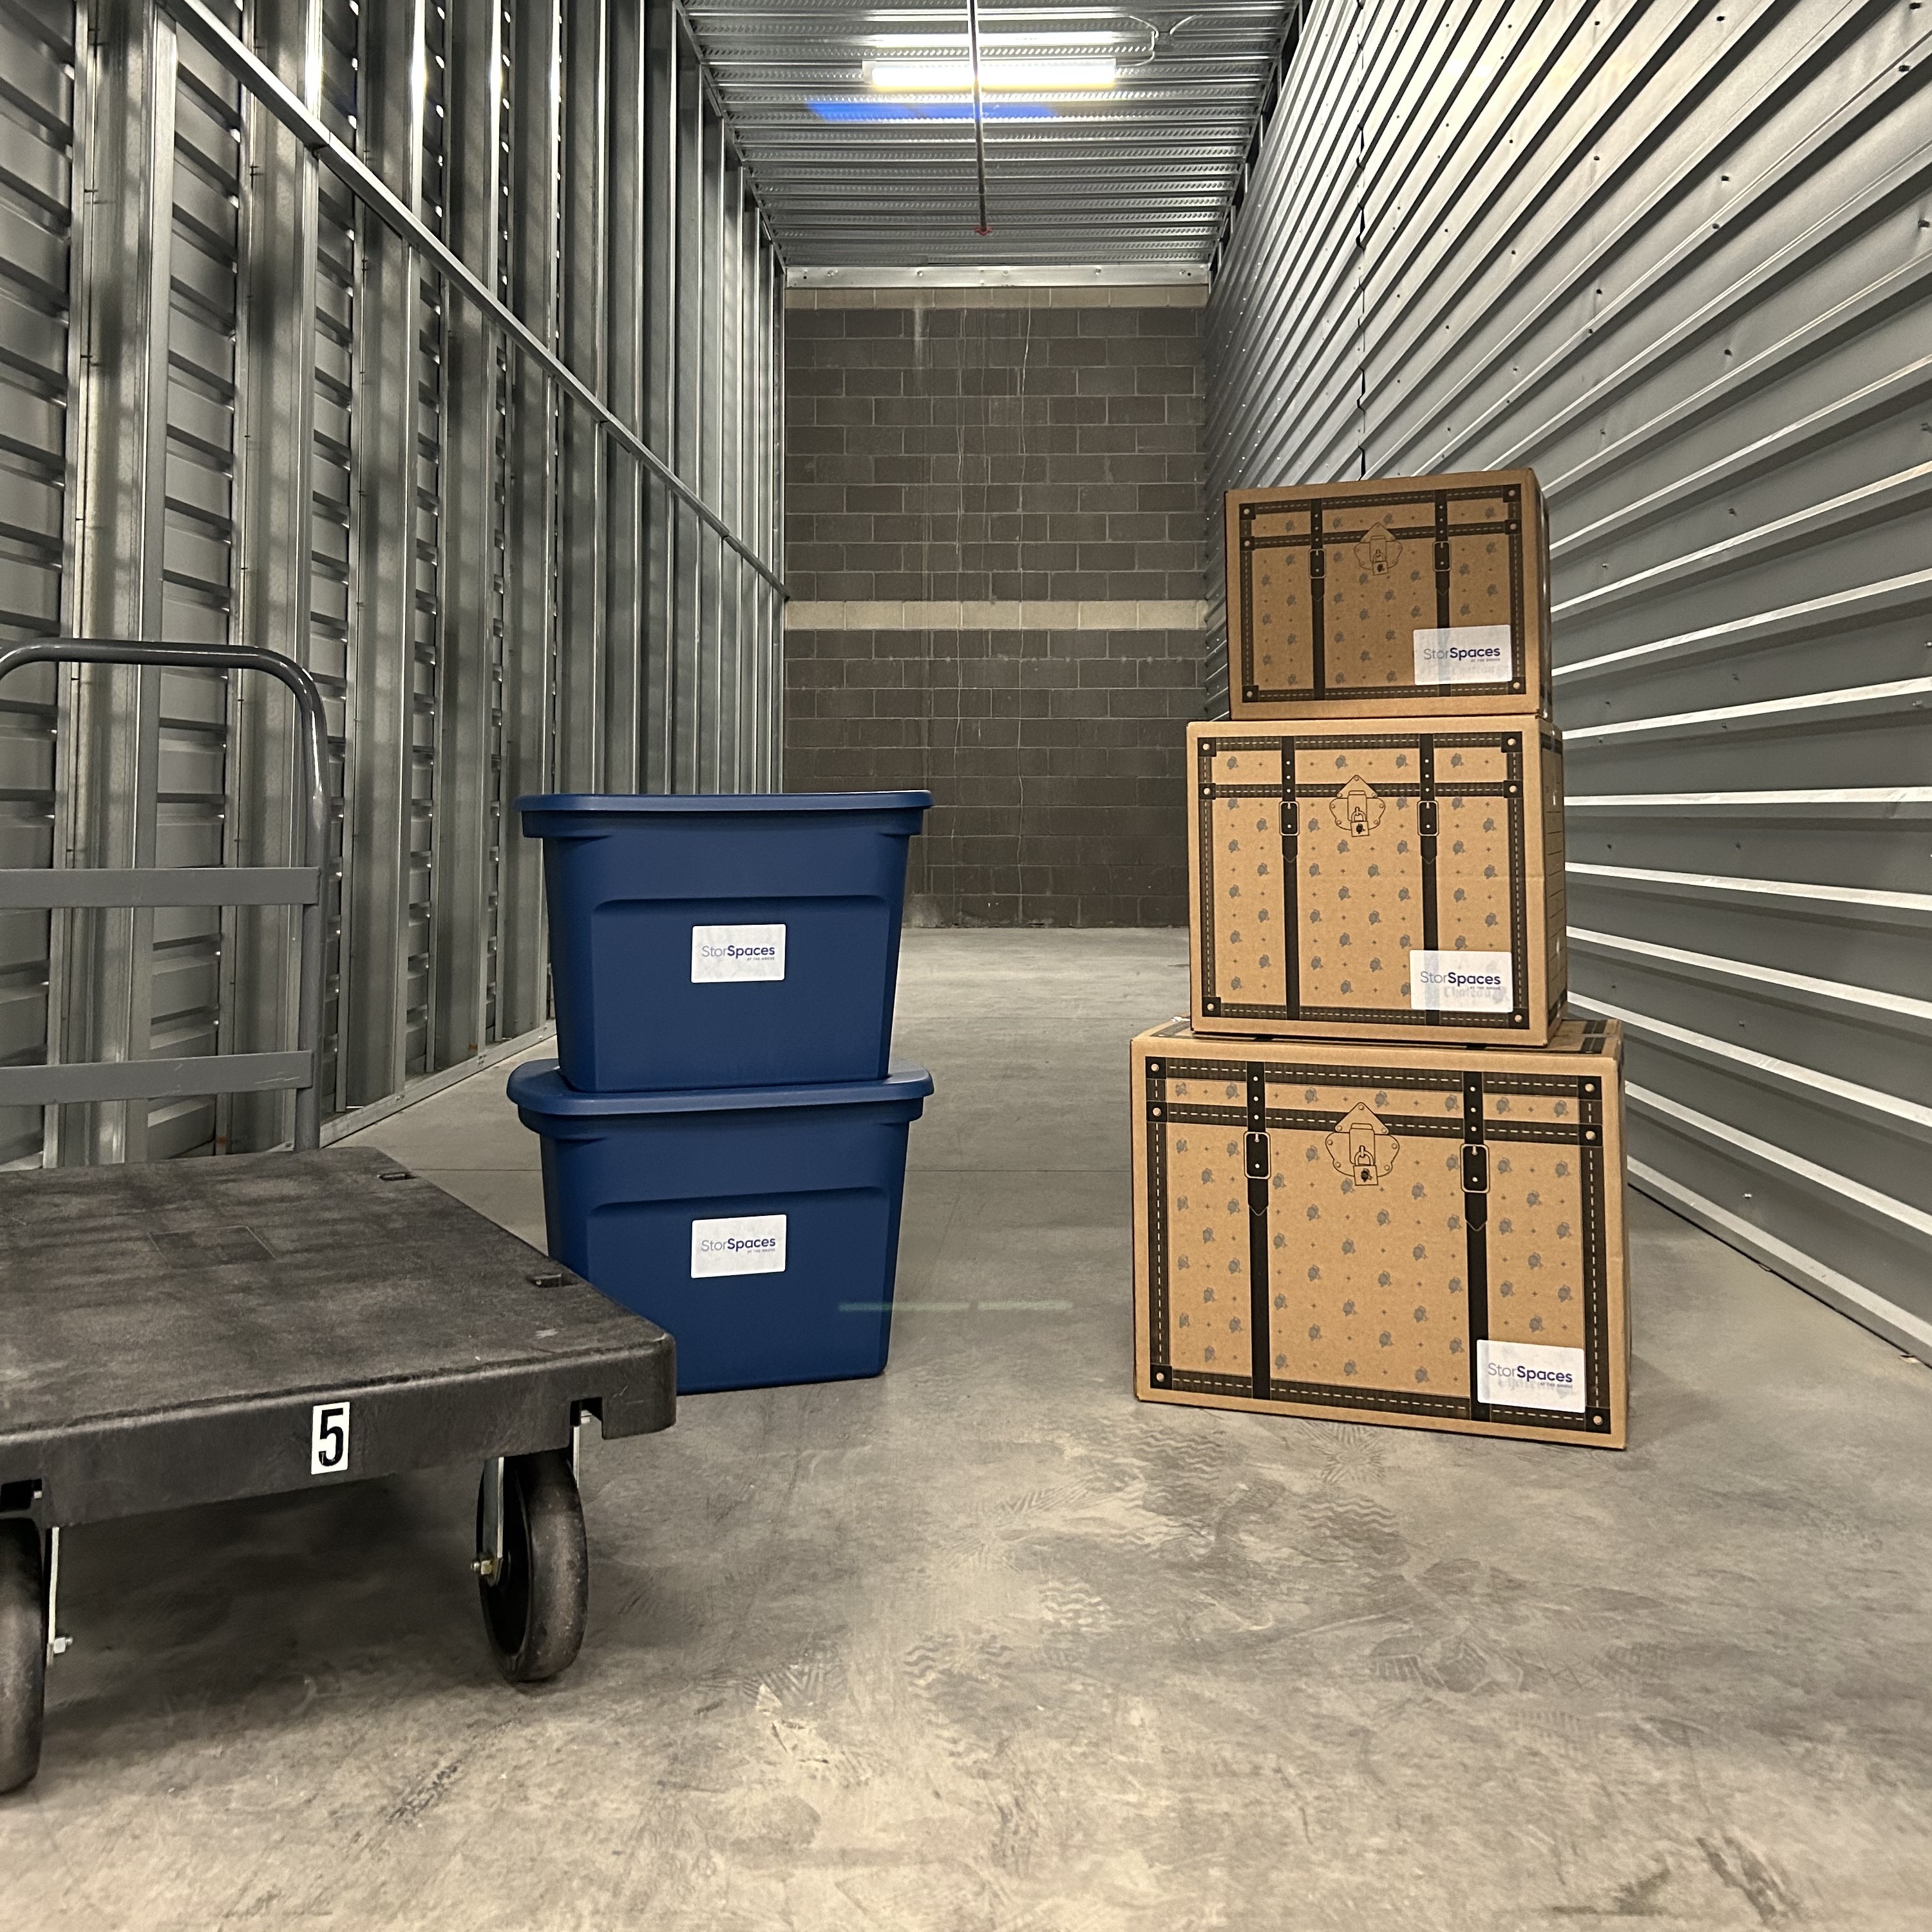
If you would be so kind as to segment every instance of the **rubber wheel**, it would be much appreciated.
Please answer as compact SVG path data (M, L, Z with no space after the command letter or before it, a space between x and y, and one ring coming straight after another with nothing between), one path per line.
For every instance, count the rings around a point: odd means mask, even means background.
M45 1587L39 1531L30 1520L0 1520L0 1794L17 1789L32 1781L38 1768L43 1732L46 1643Z
M499 1575L478 1582L483 1616L492 1652L506 1678L513 1683L540 1682L561 1673L575 1660L582 1641L589 1603L587 1550L580 1496L567 1452L557 1450L506 1459L503 1474L503 1562ZM479 1490L478 1547L486 1546L486 1491Z

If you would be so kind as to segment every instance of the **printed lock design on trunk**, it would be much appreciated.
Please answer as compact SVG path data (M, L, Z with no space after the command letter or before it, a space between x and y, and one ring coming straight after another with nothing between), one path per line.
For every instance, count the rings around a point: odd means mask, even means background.
M1509 473L1277 490L1233 490L1228 496L1227 576L1235 714L1348 699L1369 705L1389 700L1505 700L1540 692L1546 643L1541 634L1544 507L1532 475Z
M1148 1300L1143 1370L1153 1390L1606 1437L1613 1434L1611 1207L1622 1202L1621 1163L1605 1132L1618 1078L1600 1021L1564 1027L1569 1060L1547 1074L1471 1070L1472 1054L1415 1055L1408 1065L1355 1066L1306 1058L1252 1061L1176 1024L1148 1037L1162 1047L1144 1060L1142 1204ZM1513 1358L1577 1365L1582 1388L1551 1402L1496 1401L1497 1377L1484 1384L1485 1343ZM1519 1378L1548 1387L1574 1379L1532 1367Z
M1283 1022L1311 1033L1328 1025L1398 1034L1432 1029L1447 1036L1500 1035L1538 1044L1564 992L1561 741L1534 721L1498 720L1487 730L1386 730L1370 722L1312 724L1291 734L1253 724L1193 728L1196 821L1192 858L1196 1022L1211 1030L1267 1031Z

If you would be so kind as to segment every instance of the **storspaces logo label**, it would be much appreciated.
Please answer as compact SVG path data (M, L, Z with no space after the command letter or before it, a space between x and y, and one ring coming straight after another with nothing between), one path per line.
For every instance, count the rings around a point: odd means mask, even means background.
M1508 1012L1514 1009L1513 962L1508 952L1458 951L1412 951L1410 954L1410 998L1413 1010L1450 1012Z
M692 928L691 980L692 984L752 981L782 981L785 978L786 927L782 923L764 925L698 926Z
M1486 685L1509 682L1514 674L1512 627L1506 624L1414 629L1414 682L1418 685Z
M713 1276L784 1272L786 1268L787 1216L781 1214L694 1220L692 1226L691 1276L693 1280Z
M1580 1348L1481 1340L1477 1345L1480 1399L1490 1404L1574 1413L1582 1413L1586 1408L1584 1352Z

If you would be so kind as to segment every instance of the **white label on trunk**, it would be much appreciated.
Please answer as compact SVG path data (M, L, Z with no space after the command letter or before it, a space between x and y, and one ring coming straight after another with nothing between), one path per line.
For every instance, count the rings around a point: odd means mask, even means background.
M1585 1358L1582 1348L1487 1340L1477 1342L1479 1399L1490 1404L1580 1413L1586 1410Z
M1508 624L1414 629L1414 682L1418 685L1465 686L1508 682L1514 675L1513 632Z
M1508 1012L1514 1009L1513 962L1508 952L1458 951L1412 951L1410 954L1410 995L1412 1010L1450 1012Z
M782 923L765 925L700 926L692 928L691 983L783 980L785 976L786 926Z
M784 1272L786 1266L787 1216L781 1214L694 1220L692 1228L691 1275L693 1279L742 1274Z

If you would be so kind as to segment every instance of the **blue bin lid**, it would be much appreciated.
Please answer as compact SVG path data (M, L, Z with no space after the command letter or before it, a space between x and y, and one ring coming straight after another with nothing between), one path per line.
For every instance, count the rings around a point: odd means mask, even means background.
M718 814L798 814L931 808L934 800L929 790L772 794L545 794L523 796L514 802L518 812L616 815Z
M675 1114L843 1106L894 1102L917 1104L934 1091L934 1079L927 1069L896 1063L884 1080L797 1085L616 1093L585 1093L564 1082L555 1059L526 1061L510 1072L508 1094L513 1103L532 1114L572 1119L602 1118Z

